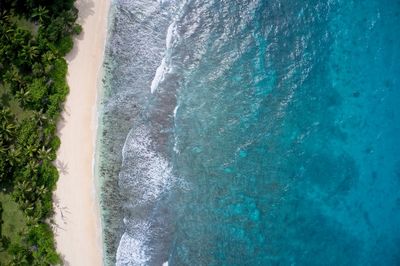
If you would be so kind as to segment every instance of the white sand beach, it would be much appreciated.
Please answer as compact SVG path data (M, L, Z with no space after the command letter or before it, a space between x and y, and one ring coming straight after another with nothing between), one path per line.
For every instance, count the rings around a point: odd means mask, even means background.
M102 249L101 226L98 201L96 191L96 181L94 175L93 168L96 134L97 115L96 110L96 97L97 97L107 31L107 22L110 0L78 0L76 5L79 10L79 17L78 22L83 26L83 32L76 38L73 51L66 56L69 66L67 79L70 87L70 91L65 104L65 108L58 126L58 134L61 140L61 145L57 155L56 164L60 171L60 176L54 196L55 222L55 236L58 250L62 255L66 265L77 266L102 265Z

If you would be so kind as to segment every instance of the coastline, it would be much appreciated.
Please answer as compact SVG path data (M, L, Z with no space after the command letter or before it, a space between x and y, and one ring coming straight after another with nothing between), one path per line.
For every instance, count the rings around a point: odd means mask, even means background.
M61 119L58 124L58 135L61 140L61 145L58 151L56 164L60 175L54 195L54 206L55 238L58 251L67 265L102 265L103 257L102 233L97 182L94 175L94 164L97 130L97 99L99 92L101 69L103 61L107 33L108 13L110 5L110 0L95 1L91 0L78 0L75 5L79 10L78 23L82 24L83 32L75 40L73 49L66 57L68 64L68 74L67 79L70 91L65 104Z

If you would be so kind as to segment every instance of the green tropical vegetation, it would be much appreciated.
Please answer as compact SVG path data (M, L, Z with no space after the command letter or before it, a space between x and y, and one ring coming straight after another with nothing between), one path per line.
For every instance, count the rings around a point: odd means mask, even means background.
M78 12L74 5L74 0L0 0L0 7L0 265L57 265L63 263L55 248L54 236L51 227L51 218L53 213L52 194L58 179L58 172L53 163L60 141L56 134L56 125L63 107L63 103L68 93L68 86L66 82L67 66L64 56L73 48L73 35L81 33L81 28L76 22Z

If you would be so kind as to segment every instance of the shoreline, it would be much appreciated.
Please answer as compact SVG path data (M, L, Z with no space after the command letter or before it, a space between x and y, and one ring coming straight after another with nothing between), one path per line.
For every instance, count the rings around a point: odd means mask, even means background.
M67 80L70 90L62 113L62 117L58 123L57 130L61 143L57 156L56 164L60 175L54 195L54 230L57 250L61 255L64 262L68 265L103 265L103 248L101 218L98 190L98 181L95 177L95 163L96 141L98 125L98 113L97 113L101 82L101 72L104 56L108 24L108 14L110 6L110 0L95 1L91 0L77 0L76 5L79 11L78 23L82 25L83 31L74 41L74 48L66 57L68 64L68 71Z

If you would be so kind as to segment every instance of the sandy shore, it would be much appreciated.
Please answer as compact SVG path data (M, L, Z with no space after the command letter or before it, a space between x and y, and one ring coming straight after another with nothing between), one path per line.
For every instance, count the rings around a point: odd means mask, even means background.
M54 197L56 227L55 231L57 248L64 258L65 264L73 266L82 265L88 266L93 265L102 265L102 250L101 227L98 202L96 192L96 181L93 174L93 162L95 147L97 115L96 110L96 101L100 71L103 58L107 27L107 20L110 0L78 0L76 5L79 10L79 17L78 22L84 27L81 35L77 37L73 51L67 57L69 67L67 79L70 87L70 92L67 98L63 114L58 126L59 137L61 138L61 144L57 157L57 165L60 171L60 177Z

